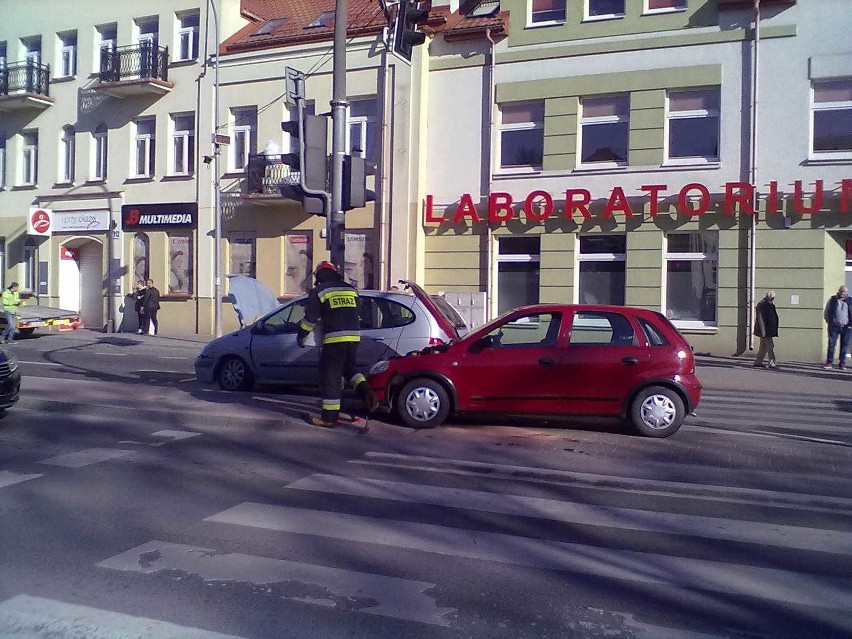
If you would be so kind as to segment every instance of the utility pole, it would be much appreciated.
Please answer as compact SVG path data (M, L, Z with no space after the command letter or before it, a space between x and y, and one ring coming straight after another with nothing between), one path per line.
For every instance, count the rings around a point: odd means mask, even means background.
M343 178L346 132L346 111L348 106L346 84L346 49L348 14L348 0L336 0L335 14L332 99L330 103L332 108L332 178L331 209L327 218L327 235L331 261L343 274L345 257L344 233L345 229L345 217L343 207Z

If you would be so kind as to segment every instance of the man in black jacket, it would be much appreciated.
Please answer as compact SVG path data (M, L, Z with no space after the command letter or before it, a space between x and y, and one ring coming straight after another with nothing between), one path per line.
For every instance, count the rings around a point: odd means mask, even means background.
M779 320L777 311L774 304L775 291L768 291L763 299L757 304L755 314L754 335L760 337L760 343L754 366L764 368L763 359L768 355L769 368L778 368L774 348L774 338L778 337Z
M368 412L376 410L378 402L364 375L358 372L356 366L356 353L360 341L358 303L358 294L355 288L343 280L335 266L329 262L323 261L316 268L316 285L310 292L306 303L305 316L299 327L297 342L300 347L305 347L304 340L321 320L323 335L319 361L320 373L320 390L322 401L322 414L320 418L310 417L310 424L332 428L338 423L343 387L342 382L344 378L353 386L366 403Z
M840 285L837 294L830 297L824 311L824 319L827 325L828 333L828 345L824 369L832 369L834 353L839 337L840 343L840 349L838 363L839 369L846 369L846 358L850 336L852 332L852 307L849 302L848 295L848 289L846 285Z
M143 334L147 334L152 323L154 330L154 335L158 335L158 311L160 308L160 291L155 287L152 279L146 280L146 288L144 293L142 306L144 318Z

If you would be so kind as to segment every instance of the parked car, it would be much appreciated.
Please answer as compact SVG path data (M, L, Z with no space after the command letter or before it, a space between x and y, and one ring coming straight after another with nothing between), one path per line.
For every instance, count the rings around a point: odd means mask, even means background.
M21 375L19 371L17 362L4 350L0 348L0 412L12 406L18 401L21 381Z
M421 352L377 362L368 378L380 401L413 428L431 428L443 423L450 413L495 413L503 415L585 415L618 416L631 422L642 435L665 438L679 429L686 415L692 412L700 401L701 385L695 374L695 362L690 346L662 314L638 308L588 305L536 305L513 310L455 343L425 348Z
M235 332L213 340L205 346L195 361L196 378L203 383L217 382L222 390L249 390L257 383L307 385L319 385L319 349L311 347L302 349L296 343L298 327L304 316L307 295L291 301ZM357 365L365 374L379 360L459 339L467 330L459 315L443 299L438 302L415 283L401 282L409 292L359 290L359 308L361 335ZM308 346L315 346L313 333L307 342Z

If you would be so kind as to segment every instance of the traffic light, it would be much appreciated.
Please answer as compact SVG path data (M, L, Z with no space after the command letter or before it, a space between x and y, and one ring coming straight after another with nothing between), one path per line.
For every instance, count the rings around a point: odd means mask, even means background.
M375 201L376 197L375 192L366 188L367 162L363 157L349 155L345 155L343 166L343 187L342 210L347 211L365 206L367 201Z
M393 53L409 64L411 63L413 48L424 43L427 35L417 29L421 23L425 22L428 17L430 2L422 2L416 3L411 0L400 0L393 26L392 47Z
M291 180L279 185L282 197L302 202L306 213L323 216L327 215L328 161L327 150L328 120L326 116L303 114L301 120L285 121L281 123L282 130L290 134L291 138L298 141L299 151L280 155L282 162L290 166L293 172L298 174L298 178L291 172Z

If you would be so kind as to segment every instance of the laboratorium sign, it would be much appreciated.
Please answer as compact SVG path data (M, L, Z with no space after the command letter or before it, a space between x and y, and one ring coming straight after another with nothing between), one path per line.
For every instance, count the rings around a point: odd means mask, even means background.
M188 229L195 228L197 224L197 203L190 203L146 204L122 205L122 230L130 231L181 229Z
M485 203L480 208L470 193L462 194L458 202L444 207L442 213L436 213L433 194L426 195L424 206L424 221L428 224L471 222L506 222L516 218L523 212L527 220L542 221L555 217L579 221L613 217L616 213L627 217L642 216L646 204L651 218L661 213L660 206L673 206L678 215L699 216L712 211L714 204L722 203L722 212L727 215L754 215L755 187L747 182L727 182L719 190L694 181L677 190L671 190L667 184L650 184L641 186L634 192L628 193L622 186L615 186L607 193L593 193L583 188L568 189L556 196L545 190L533 190L522 199L514 199L511 194L503 192L490 193ZM807 184L800 180L794 182L792 191L783 191L775 180L759 188L757 193L767 215L794 213L801 215L819 214L831 199L837 199L839 213L852 213L852 179L845 179L832 185L826 184L821 179ZM597 205L598 199L606 204Z

